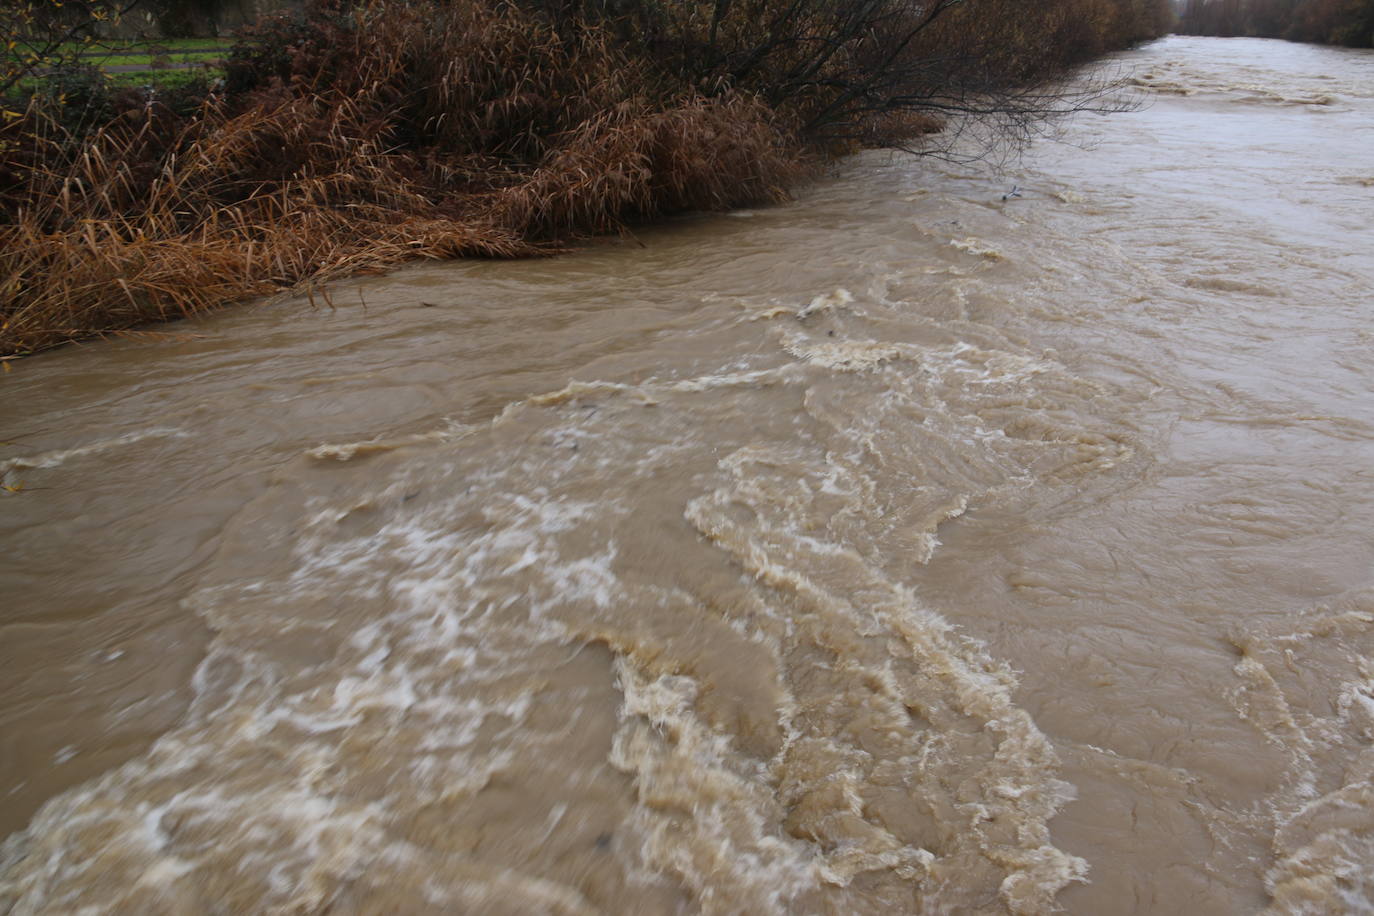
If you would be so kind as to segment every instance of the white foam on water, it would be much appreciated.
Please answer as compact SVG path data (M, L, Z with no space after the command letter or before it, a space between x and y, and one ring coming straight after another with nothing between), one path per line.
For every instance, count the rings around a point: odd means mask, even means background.
M974 237L952 240L949 244L954 248L990 261L1000 261L1005 259L1005 255L1001 251Z
M190 434L178 428L153 427L149 429L97 441L85 445L28 456L16 457L0 461L0 476L16 470L57 468L73 460L101 453L151 439L167 438L178 439L190 438Z
M449 421L444 427L424 433L398 437L382 437L354 442L322 444L306 451L307 456L320 460L349 461L355 458L389 452L413 446L453 441L472 431L473 427Z
M813 862L789 860L792 894L802 894L806 880L843 886L859 872L878 871L919 888L926 906L938 908L949 892L948 875L961 872L965 888L994 873L1004 904L1014 912L1042 912L1065 884L1085 878L1086 864L1049 844L1048 821L1073 795L1072 788L1054 776L1055 757L1047 739L1011 700L1014 678L973 643L958 636L944 619L922 607L910 590L889 580L852 551L828 538L809 512L822 492L858 492L832 478L812 490L804 481L772 484L768 469L783 460L757 451L735 453L722 462L735 482L689 505L688 516L707 538L730 553L762 586L795 604L783 657L792 657L801 646L813 645L834 656L826 688L816 684L795 698L798 714L785 745L771 764L769 777L781 782L772 793L790 800L791 818L804 817L791 829L820 843L822 854ZM863 793L873 791L876 772L887 766L833 732L840 723L825 724L822 697L808 695L815 689L858 691L842 700L850 715L872 717L893 744L882 757L919 782L927 803L960 812L947 821L938 815L932 828L943 840L938 851L905 844L859 802ZM974 753L943 720L948 715L977 718L984 732L997 735L994 755L975 765L965 754ZM975 797L948 798L937 774L950 765L982 774ZM982 838L983 825L1017 823L1018 845ZM736 522L731 506L748 505L753 522ZM835 783L839 760L851 760L849 775ZM682 829L660 826L659 835L674 836ZM913 728L913 708L928 725ZM833 758L837 763L817 766L811 760ZM771 899L757 904L777 908L783 902Z
M1072 795L1046 738L1012 699L1015 676L923 603L902 576L938 550L937 529L999 487L1020 486L1049 450L1083 447L1084 432L1053 418L1060 400L1087 390L1053 359L1025 354L993 334L940 335L938 343L844 337L794 323L768 329L759 351L683 378L578 381L510 403L491 423L317 446L292 465L223 537L222 556L184 603L215 631L185 720L132 762L50 801L6 849L0 892L21 913L78 908L95 900L123 909L201 908L217 896L250 911L327 908L379 881L414 889L435 910L589 912L596 909L579 890L530 867L503 868L459 848L439 862L406 831L425 809L479 797L532 759L568 785L530 829L542 844L576 828L577 787L596 774L559 771L560 749L580 736L582 708L548 716L547 666L589 641L610 647L622 699L604 752L628 805L610 859L635 888L669 888L703 913L859 911L864 900L918 900L931 912L995 898L1012 913L1043 912L1087 867L1049 842L1048 822ZM724 583L698 596L630 539L661 527L688 570L709 569ZM1007 435L1008 392L1047 401L1032 435ZM840 287L790 315L864 322ZM745 422L728 442L701 432L722 406ZM621 531L667 481L674 500ZM712 670L713 656L748 659L749 671Z
M778 368L739 372L730 372L708 375L665 383L664 387L671 391L685 393L694 393L729 388L752 388L761 386L794 383L798 378L790 365Z
M900 346L877 341L845 340L818 342L813 343L800 338L793 338L784 344L784 349L796 358L834 370L845 372L865 372L877 369L885 364L904 357L908 351Z
M847 289L839 288L830 293L816 296L810 303L796 313L796 317L800 320L804 320L818 313L842 310L854 302L854 296Z
M1374 618L1368 593L1354 592L1290 621L1274 622L1232 638L1244 653L1235 666L1237 685L1228 695L1238 715L1286 753L1289 765L1276 790L1265 800L1273 836L1273 859L1264 880L1271 899L1268 912L1288 916L1374 912L1374 761ZM1299 673L1310 670L1324 671L1324 681L1308 683Z
M692 890L704 913L724 913L750 909L770 913L784 913L789 901L817 884L822 866L812 847L779 835L776 827L781 815L765 770L733 753L730 740L701 723L693 710L696 687L691 678L649 675L622 657L617 664L618 683L624 696L621 730L617 731L610 758L613 765L634 777L639 801L632 823L640 839L639 855L653 872L672 874Z
M815 295L804 306L798 307L792 303L770 300L761 306L747 301L740 304L746 311L746 321L751 322L781 318L790 318L802 322L816 315L836 315L843 312L851 311L850 307L855 301L855 296L847 289L839 287L830 292Z
M526 492L486 501L487 530L465 534L444 529L442 513L399 518L370 535L340 540L335 525L343 513L312 510L294 545L294 568L283 578L207 585L188 601L217 631L209 655L196 674L196 696L186 720L137 759L47 803L26 831L9 840L0 874L0 896L18 913L70 910L98 898L100 907L146 912L152 905L199 908L220 890L259 910L319 910L365 874L416 871L426 854L391 834L396 808L476 792L534 743L559 740L557 735L521 734L522 751L508 740L478 742L478 733L515 735L532 714L538 680L526 688L473 691L465 685L502 683L521 671L521 655L538 646L565 644L565 630L542 613L569 601L610 602L614 593L613 549L586 557L563 557L559 537L605 508ZM592 910L569 889L514 873L504 878L429 888L436 905L452 906L489 884L489 893L524 899L550 912L587 913ZM302 619L302 598L319 593L375 604L379 617ZM294 631L308 632L328 654L327 664L293 668L275 656L274 644ZM392 576L369 560L379 555L408 557L405 575ZM512 592L499 583L512 577L529 580L530 590Z

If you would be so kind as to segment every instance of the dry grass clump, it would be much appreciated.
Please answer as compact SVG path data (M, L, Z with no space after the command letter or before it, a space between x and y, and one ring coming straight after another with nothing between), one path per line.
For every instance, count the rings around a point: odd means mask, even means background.
M184 317L246 297L270 294L308 280L322 282L357 272L382 269L417 257L442 258L470 255L507 257L531 253L529 245L452 220L399 217L394 211L380 211L373 220L323 209L283 209L277 219L252 225L239 210L226 209L204 226L185 233L159 232L153 219L139 225L95 219L61 233L39 234L30 223L0 230L0 268L8 307L0 337L0 353L29 352L69 340L158 320Z
M126 121L111 125L71 150L50 153L58 162L30 169L24 204L0 230L0 299L3 303L0 352L27 352L70 339L159 319L182 317L238 299L275 292L312 278L322 280L363 269L379 269L414 257L515 256L536 250L514 234L477 220L446 217L404 174L394 156L356 126L354 109L344 102L326 109L302 99L268 109L258 107L231 118L212 106L168 138L152 110L137 127Z
M156 103L125 107L112 123L82 139L64 132L34 107L0 149L0 354L31 352L69 339L192 314L233 301L421 258L528 256L548 252L552 242L587 233L612 231L628 220L684 209L710 209L779 198L801 171L792 145L761 104L742 98L658 97L594 30L569 43L535 18L477 0L441 4L373 5L345 16L325 7L287 59L239 70L240 94L209 101L191 118L177 118Z
M511 257L537 250L512 233L475 220L448 218L408 180L378 142L349 134L346 105L326 112L324 125L299 101L266 111L258 107L232 118L210 109L169 142L154 171L138 154L155 145L153 118L135 132L116 124L92 137L62 169L46 168L30 171L27 201L0 230L0 353L22 353L87 335L195 313L236 299L272 293L310 279L322 280L420 257ZM264 169L264 162L298 162L313 156L309 169Z
M626 103L595 117L567 136L563 145L526 179L495 194L490 211L497 224L531 237L555 238L582 231L610 232L627 221L680 211L725 209L757 201L782 199L787 185L803 172L783 132L774 125L771 113L757 100L735 97L715 100L693 98L667 110L656 110L643 104Z

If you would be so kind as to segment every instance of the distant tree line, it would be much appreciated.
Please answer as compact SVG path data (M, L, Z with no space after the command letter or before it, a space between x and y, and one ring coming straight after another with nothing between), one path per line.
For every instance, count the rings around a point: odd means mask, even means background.
M1374 47L1374 0L1186 0L1177 30L1185 34L1282 38L1297 41L1344 45L1354 47Z

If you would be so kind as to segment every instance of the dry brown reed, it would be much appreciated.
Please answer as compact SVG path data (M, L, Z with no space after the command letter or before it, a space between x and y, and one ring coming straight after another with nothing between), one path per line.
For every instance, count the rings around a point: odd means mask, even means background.
M548 252L559 239L615 230L629 220L685 209L710 209L779 198L801 171L793 148L762 105L744 98L655 98L593 30L572 45L529 16L474 0L466 3L369 7L348 30L322 28L320 47L297 46L289 79L265 81L236 101L211 100L191 119L176 119L154 104L126 109L115 122L78 141L31 108L22 141L0 146L13 181L0 222L0 354L28 353L72 339L198 313L223 304L423 258L530 256Z
M0 230L0 299L4 305L0 353L31 351L79 337L154 320L184 317L228 302L423 257L514 256L537 250L511 233L478 221L447 218L389 167L388 155L374 143L349 141L338 116L327 133L311 142L316 167L287 179L252 174L266 149L278 153L303 131L302 113L294 103L269 113L257 110L212 125L213 111L187 129L197 135L175 143L154 176L143 175L128 152L141 138L114 127L95 135L63 172L47 170L31 174L27 206Z
M772 122L772 114L759 102L743 97L713 100L691 99L665 112L627 103L588 121L576 131L529 178L494 195L492 213L496 223L527 236L556 238L583 231L610 232L625 222L678 211L723 209L757 201L783 199L788 184L804 172L782 132Z

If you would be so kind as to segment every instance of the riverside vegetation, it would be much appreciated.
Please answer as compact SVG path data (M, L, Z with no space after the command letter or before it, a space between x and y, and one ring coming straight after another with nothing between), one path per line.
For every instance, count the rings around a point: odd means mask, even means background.
M32 44L43 17L0 19L10 31L0 143L0 356L13 357L74 339L188 315L240 299L303 287L311 296L325 282L418 258L515 257L551 253L568 240L666 214L780 200L826 158L868 145L950 155L987 148L956 144L964 127L992 125L985 142L1018 142L1058 115L1113 106L1109 84L1063 84L1068 71L1104 53L1162 35L1173 24L1168 0L939 0L715 0L706 3L653 0L312 0L301 15L273 15L240 32L222 78L159 89L119 87L78 60L58 60L72 35L49 45L50 60L15 50ZM75 29L68 4L60 28Z
M1179 31L1186 34L1280 38L1303 42L1343 45L1354 47L1374 48L1374 0L1188 0L1179 23Z

